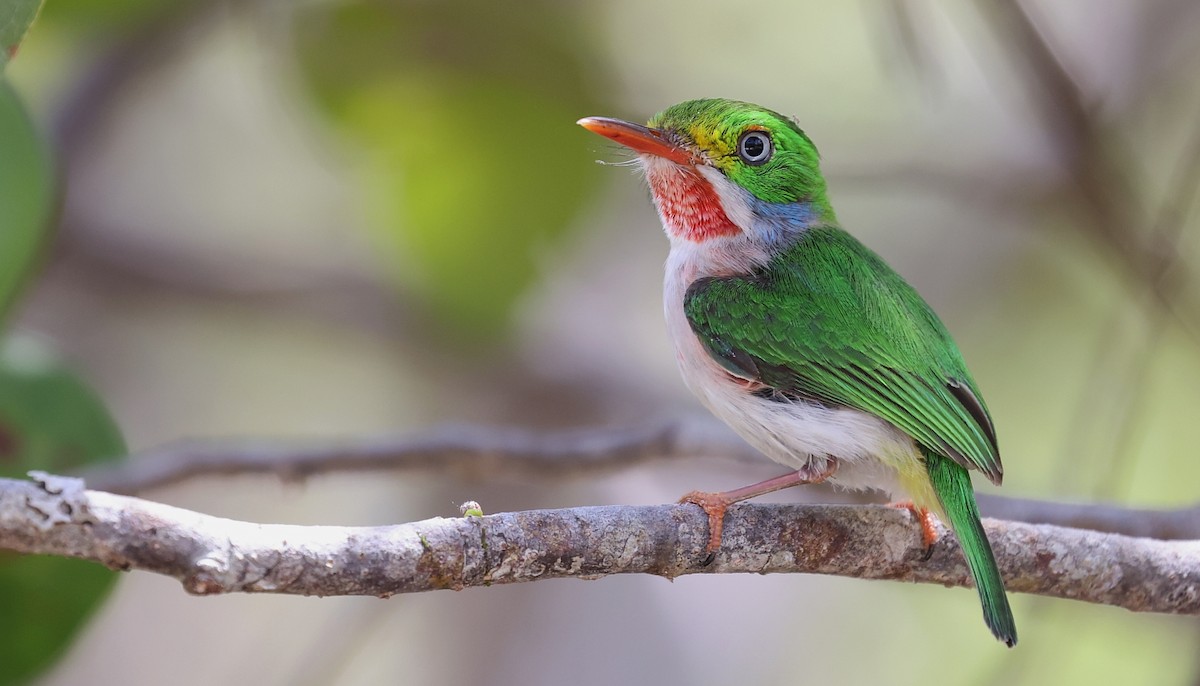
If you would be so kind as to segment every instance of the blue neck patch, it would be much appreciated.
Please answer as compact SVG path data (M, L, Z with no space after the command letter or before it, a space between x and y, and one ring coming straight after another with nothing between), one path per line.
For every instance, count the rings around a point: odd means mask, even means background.
M776 246L788 244L809 228L824 223L811 203L801 202L785 204L771 203L759 199L747 191L743 191L754 216L753 229L755 234L754 238L769 246Z

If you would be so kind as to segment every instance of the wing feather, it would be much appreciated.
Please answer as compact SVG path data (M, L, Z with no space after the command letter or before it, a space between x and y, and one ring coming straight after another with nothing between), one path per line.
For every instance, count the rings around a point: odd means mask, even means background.
M923 445L967 467L978 469L998 484L1003 476L992 420L952 338L924 300L875 254L841 229L825 227L810 230L762 271L748 276L706 277L692 284L685 297L685 311L692 328L712 356L726 368L778 390L859 409L887 420Z

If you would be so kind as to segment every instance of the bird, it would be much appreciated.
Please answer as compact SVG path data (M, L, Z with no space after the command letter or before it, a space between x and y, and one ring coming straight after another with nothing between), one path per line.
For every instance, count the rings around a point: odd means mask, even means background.
M926 300L880 257L841 227L828 196L817 147L794 119L757 105L727 99L698 99L667 107L643 125L609 117L585 117L576 123L631 150L647 182L671 249L665 265L664 306L667 328L684 382L707 408L759 451L792 470L782 476L723 493L692 492L679 501L700 505L709 517L709 553L719 550L724 510L733 503L791 486L825 481L852 490L877 490L905 498L921 524L927 552L938 538L929 513L947 522L959 541L981 601L985 623L996 638L1011 648L1018 641L1015 623L995 558L981 521L969 472L977 471L999 486L1003 473L993 420L955 342Z

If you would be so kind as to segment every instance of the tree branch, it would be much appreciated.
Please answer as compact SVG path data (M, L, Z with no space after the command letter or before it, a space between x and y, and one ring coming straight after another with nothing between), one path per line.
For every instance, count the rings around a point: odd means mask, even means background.
M449 425L409 435L392 434L321 444L311 442L300 444L272 441L183 441L143 453L84 474L85 481L96 489L131 495L200 476L224 476L246 474L271 474L290 479L300 479L319 473L338 471L426 470L483 478L503 473L527 476L556 477L600 471L614 471L657 460L685 457L720 456L759 461L764 459L728 429L712 420L687 419L635 426L582 429L551 432L492 426Z
M1125 536L1163 540L1200 540L1200 505L1170 510L1161 509L1128 508L1105 504L1067 503L1005 497L980 493L977 498L981 511L987 516L1021 521L1034 524L1048 524L1118 534Z
M304 526L250 523L218 518L140 499L84 489L82 480L33 473L36 483L0 479L0 549L89 559L119 570L139 569L175 577L192 594L254 592L311 595L387 595L570 577L592 579L613 574L646 573L670 578L695 573L813 573L960 586L970 586L970 577L954 537L942 534L925 561L919 526L905 510L876 506L738 505L728 513L722 550L705 566L706 520L698 508L686 505L585 507L430 520L384 527ZM1049 526L990 520L984 523L1009 589L1149 612L1200 615L1200 542L1164 542Z
M410 435L394 434L321 444L260 441L186 441L168 445L83 474L84 480L96 489L129 496L202 476L273 475L286 479L303 479L315 474L351 471L429 471L482 480L504 476L545 479L617 471L650 462L711 457L765 465L767 460L723 425L710 419L690 418L631 427L610 427L551 432L486 426L449 425ZM1200 540L1200 506L1173 510L1131 509L1105 504L1070 504L979 494L980 508L988 516L1165 540Z

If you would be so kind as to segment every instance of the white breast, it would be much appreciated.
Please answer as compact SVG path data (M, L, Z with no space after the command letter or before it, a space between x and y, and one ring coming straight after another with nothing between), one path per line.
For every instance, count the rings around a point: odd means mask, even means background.
M708 409L728 424L748 442L774 460L797 470L809 462L820 468L828 459L837 459L840 465L832 481L847 488L876 488L895 494L900 493L897 469L904 469L918 459L912 440L890 424L872 415L850 408L830 408L803 401L788 402L768 399L754 395L746 382L733 377L710 356L689 326L683 307L686 289L697 278L731 273L735 265L714 263L723 251L682 241L672 241L672 249L666 267L664 297L667 326L685 383ZM728 250L726 255L742 251Z

